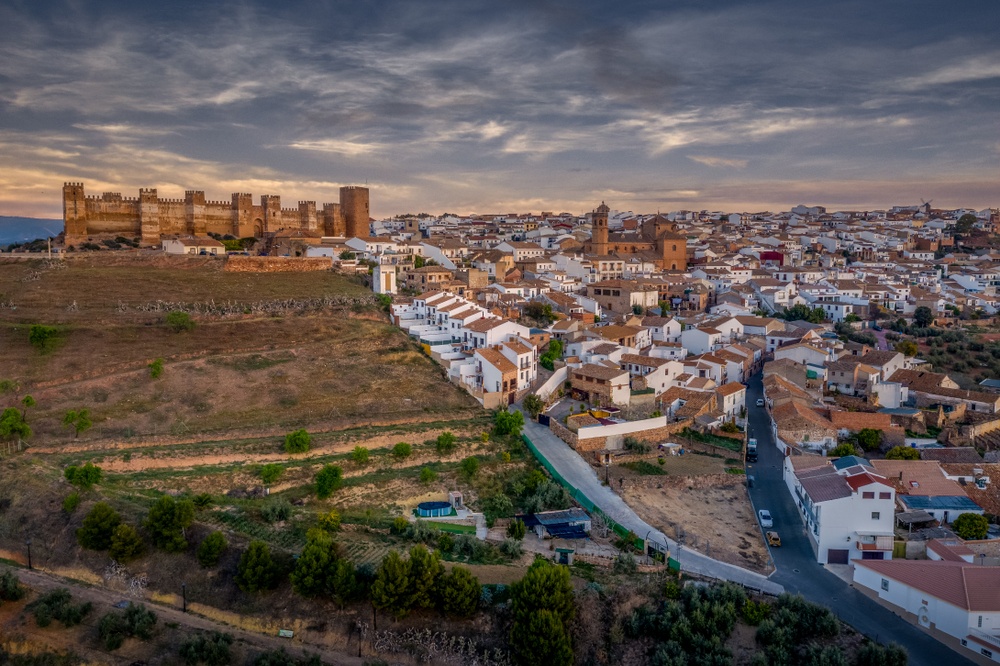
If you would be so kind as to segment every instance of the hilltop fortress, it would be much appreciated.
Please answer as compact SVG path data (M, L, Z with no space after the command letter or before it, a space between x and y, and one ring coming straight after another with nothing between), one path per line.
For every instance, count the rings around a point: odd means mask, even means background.
M204 191L186 191L184 199L163 199L158 197L156 189L140 189L138 198L123 197L120 193L106 192L98 196L86 196L83 183L65 183L62 191L66 244L80 243L92 234L116 234L141 237L141 243L149 245L159 244L162 235L205 235L209 233L228 234L238 237L259 237L284 229L302 229L328 236L352 237L369 235L369 190L365 187L350 186L340 187L340 203L324 203L319 211L315 201L299 201L297 208L282 208L279 195L261 195L259 205L253 205L251 194L233 193L230 201L207 201Z

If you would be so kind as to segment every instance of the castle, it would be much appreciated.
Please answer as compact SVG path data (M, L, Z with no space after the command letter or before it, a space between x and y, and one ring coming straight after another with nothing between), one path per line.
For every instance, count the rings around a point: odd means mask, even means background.
M591 240L585 244L585 251L598 256L614 255L621 258L636 256L650 261L663 270L687 270L687 238L676 231L676 224L659 214L642 222L638 235L628 234L609 234L608 223L609 207L604 202L591 214L592 226Z
M352 186L340 187L340 203L325 203L319 211L314 201L300 201L297 208L282 208L279 195L261 195L259 205L253 205L251 194L233 193L230 201L207 201L204 191L186 191L184 199L160 199L156 189L140 189L138 198L123 197L120 193L106 192L99 196L86 196L83 183L65 183L63 190L65 241L68 245L84 241L91 234L115 234L141 237L141 244L158 245L163 235L204 235L211 233L241 237L259 237L284 229L303 229L323 235L346 237L369 237L369 188Z

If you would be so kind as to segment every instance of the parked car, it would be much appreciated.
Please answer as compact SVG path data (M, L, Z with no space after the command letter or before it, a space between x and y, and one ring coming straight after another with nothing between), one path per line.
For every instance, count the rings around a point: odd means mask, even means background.
M759 397L756 401L756 406L759 407L764 407L765 403L764 399Z
M769 511L765 509L760 509L758 513L759 520L763 528L769 528L773 527L773 520Z
M773 531L767 531L766 536L768 545L776 547L781 547L781 542L780 537L777 532Z

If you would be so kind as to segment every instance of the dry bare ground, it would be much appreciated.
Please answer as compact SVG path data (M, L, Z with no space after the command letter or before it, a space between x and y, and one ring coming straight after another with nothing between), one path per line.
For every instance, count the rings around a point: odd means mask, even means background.
M666 459L667 476L632 476L654 486L648 488L626 480L622 497L642 519L672 537L684 534L684 549L693 549L719 560L764 573L770 573L769 558L753 509L748 498L743 476L725 474L726 465L722 459L698 455L687 455Z

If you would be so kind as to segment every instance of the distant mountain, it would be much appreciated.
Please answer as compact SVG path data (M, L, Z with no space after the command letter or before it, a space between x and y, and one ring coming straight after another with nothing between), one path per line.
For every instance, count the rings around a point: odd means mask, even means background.
M63 220L5 216L0 216L0 247L12 243L21 242L58 235L63 230Z

